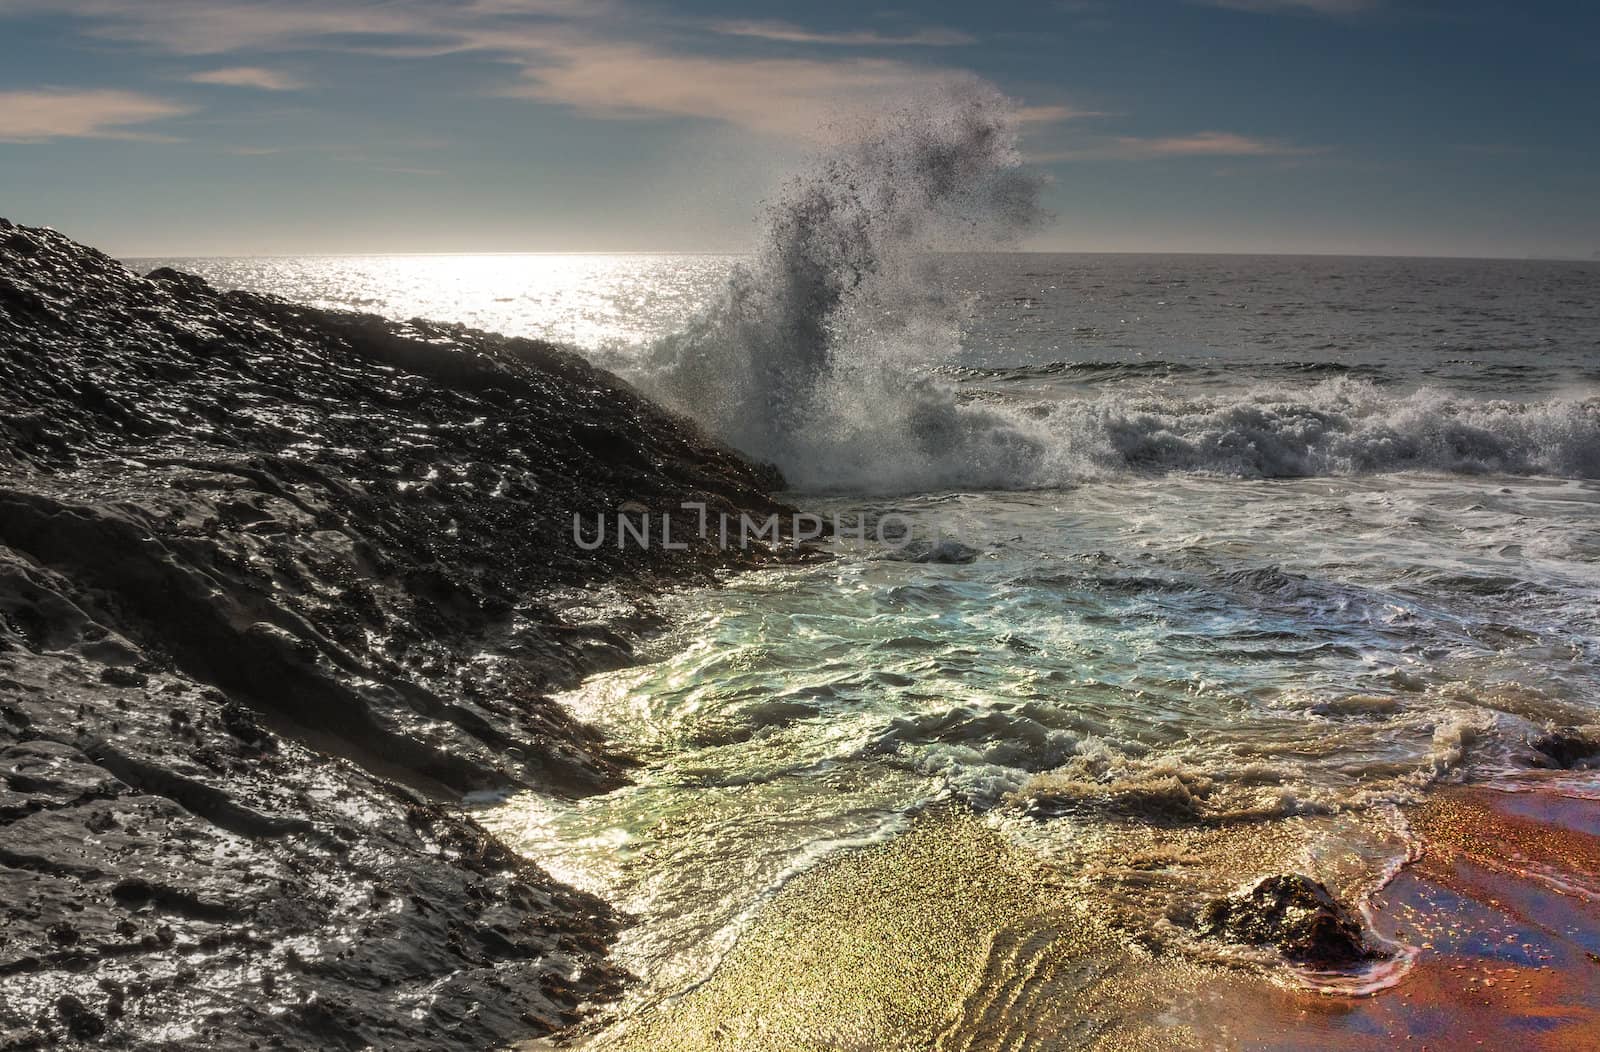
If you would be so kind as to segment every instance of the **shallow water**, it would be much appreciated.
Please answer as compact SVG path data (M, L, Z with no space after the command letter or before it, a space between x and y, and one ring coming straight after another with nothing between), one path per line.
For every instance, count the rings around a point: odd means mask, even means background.
M1600 724L1600 265L1550 263L1272 258L973 255L947 258L966 317L958 344L907 367L967 411L994 412L1027 440L988 462L960 446L939 473L888 463L876 490L861 470L893 452L868 444L846 474L798 472L797 504L873 524L888 515L967 562L910 562L892 545L839 541L825 564L753 574L666 601L674 626L640 666L593 678L562 700L642 760L634 786L575 803L521 797L487 819L557 875L601 893L640 919L619 950L648 1002L702 980L773 891L828 853L890 837L935 800L963 805L1070 873L1094 872L1095 889L1128 927L1184 941L1168 920L1175 900L1201 901L1251 874L1176 870L1157 889L1118 877L1095 847L1145 828L1261 823L1290 837L1297 866L1356 898L1373 890L1416 846L1397 807L1442 782L1548 779L1600 791L1593 774L1540 772L1528 739L1547 727ZM418 314L569 340L613 367L635 368L723 282L733 260L658 256L176 261L215 281L402 316Z
M628 951L647 975L689 978L701 973L733 939L744 911L822 849L884 837L930 801L951 797L987 813L1047 856L1072 859L1084 835L1131 821L1216 825L1267 818L1351 816L1317 825L1344 838L1315 863L1332 885L1371 888L1415 847L1392 810L1437 782L1517 776L1538 759L1525 742L1547 724L1591 723L1600 689L1595 522L1600 520L1600 485L1585 482L1409 475L1405 477L1264 482L1204 479L1095 483L1067 492L946 496L878 505L972 544L978 556L961 566L891 561L869 545L821 566L748 575L721 591L680 597L654 663L594 678L563 700L646 761L634 787L575 805L514 804L494 821L555 871L657 921L629 935ZM1130 924L1156 925L1171 904L1126 901ZM1218 890L1215 873L1195 875L1194 902Z

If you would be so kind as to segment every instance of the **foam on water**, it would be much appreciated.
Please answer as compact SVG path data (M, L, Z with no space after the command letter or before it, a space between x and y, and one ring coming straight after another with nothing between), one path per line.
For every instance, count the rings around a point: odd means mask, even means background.
M1020 168L1014 107L1002 94L979 82L959 81L937 97L920 100L867 123L850 143L792 180L767 210L765 234L752 261L736 266L721 296L687 328L659 341L640 357L613 361L650 390L750 455L776 463L798 489L896 493L946 489L1019 489L1056 486L1118 474L1188 472L1274 477L1415 470L1528 473L1572 477L1600 476L1600 398L1575 395L1534 402L1480 401L1425 387L1406 395L1343 374L1314 386L1265 386L1198 399L1182 391L1139 397L1116 391L1031 402L968 396L951 379L994 381L995 371L950 369L962 346L964 304L935 252L1011 243L1039 220L1038 181ZM1102 380L1106 370L1052 363L1021 368L1024 379L1066 374ZM1148 364L1120 363L1117 377L1150 375ZM1315 376L1336 363L1298 363L1294 371Z
M1207 396L1106 394L1091 399L1054 401L1038 409L1040 423L1050 438L1033 476L1016 478L1018 485L1047 485L1133 473L1212 473L1258 478L1361 474L1411 470L1472 474L1496 472L1575 478L1600 477L1600 398L1573 396L1530 402L1465 398L1432 387L1396 395L1365 381L1336 378L1298 389L1262 385L1244 393Z
M821 857L815 845L851 845L938 799L959 801L1058 868L1102 914L1185 953L1272 969L1272 951L1213 943L1170 918L1267 871L1305 871L1357 906L1418 849L1400 810L1442 783L1576 776L1544 769L1530 743L1548 727L1592 724L1597 662L1592 523L1600 496L1591 483L1433 475L1394 482L1369 476L1272 483L1196 476L1096 480L1071 491L873 500L868 508L960 535L977 557L958 564L905 563L841 543L838 562L743 577L719 593L684 596L653 664L596 677L565 700L644 761L631 788L562 808L557 825L525 834L514 802L499 826L564 875L651 920L629 935L623 956L652 979L653 997L697 981L742 927L748 906ZM1151 860L1182 836L1217 845L1231 832L1279 852L1237 871L1201 856L1152 869ZM1358 993L1398 980L1412 951L1396 946L1388 964L1346 975L1284 973L1287 980ZM850 508L857 498L814 502L817 509Z
M655 344L635 375L646 387L749 454L776 462L797 485L904 490L942 484L963 476L999 484L1015 479L1040 452L1037 442L1003 415L958 406L952 391L927 374L928 368L960 350L962 301L952 293L935 252L1008 244L1039 220L1038 179L1020 166L1014 105L990 86L959 80L934 97L917 100L864 123L848 144L790 181L767 210L766 232L752 260L736 268L720 298L688 328Z
M773 199L758 250L746 261L642 257L561 263L572 285L531 283L496 260L197 261L218 281L567 339L786 473L812 511L909 515L921 537L937 526L959 558L915 560L841 545L836 562L743 576L722 590L672 598L674 631L638 666L595 677L562 700L641 761L632 786L579 801L519 797L489 819L549 869L641 918L618 950L648 1000L692 986L738 937L751 909L824 854L887 837L932 800L956 800L1083 883L1084 901L1174 945L1187 945L1168 908L1227 891L1243 876L1294 867L1359 903L1415 850L1401 808L1443 781L1595 788L1595 774L1551 771L1529 743L1553 727L1594 727L1600 687L1600 487L1599 268L1519 262L943 255L1010 242L1038 217L1037 184L1017 163L1014 108L994 90L966 81L855 128ZM1155 868L1155 829L1287 845L1284 853L1237 869L1189 857ZM1303 979L1350 991L1394 981L1391 971ZM516 259L524 275L556 264ZM1234 948L1189 945L1227 960Z

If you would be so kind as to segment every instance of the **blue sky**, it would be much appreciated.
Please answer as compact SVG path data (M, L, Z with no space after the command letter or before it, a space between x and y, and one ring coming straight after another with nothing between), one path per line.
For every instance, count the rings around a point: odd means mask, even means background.
M1600 250L1600 4L1419 0L994 0L880 8L868 3L672 3L625 0L0 0L0 216L54 226L121 255L371 251L739 250L748 244L760 199L827 134L828 119L966 71L991 80L1024 106L1023 155L1049 175L1047 202L1056 219L1029 247L1089 251L1272 251L1589 257Z

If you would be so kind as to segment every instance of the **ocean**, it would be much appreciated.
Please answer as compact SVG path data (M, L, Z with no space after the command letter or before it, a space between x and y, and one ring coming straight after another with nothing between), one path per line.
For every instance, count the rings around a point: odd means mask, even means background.
M800 180L769 217L769 235L752 255L496 255L134 260L316 305L453 322L570 345L785 473L794 505L867 528L824 544L833 560L750 573L663 600L668 627L634 666L592 677L560 700L640 761L629 787L576 801L524 795L484 811L484 820L557 876L599 894L635 919L616 954L640 978L624 1015L703 982L777 891L823 859L895 837L931 808L961 808L1026 850L1127 931L1190 955L1278 970L1289 983L1356 992L1392 984L1419 948L1395 941L1384 961L1340 975L1293 969L1258 949L1198 939L1181 919L1261 872L1233 855L1154 863L1140 847L1173 830L1244 830L1270 858L1361 904L1418 851L1404 809L1442 784L1549 785L1600 798L1596 772L1558 770L1534 745L1545 732L1600 723L1600 263L1489 260L934 252L903 228L945 229L940 193L866 200ZM1003 187L978 212L1008 226L1016 187Z
M1581 263L1353 258L987 254L946 258L962 313L958 342L905 378L945 390L960 409L1014 415L1050 437L1036 452L1057 478L1023 458L1011 486L981 464L974 484L907 489L905 465L888 461L876 492L853 455L843 485L812 475L789 499L828 516L904 516L916 535L954 540L957 562L915 561L925 549L841 540L830 563L746 575L666 601L670 628L637 666L595 677L562 700L642 761L631 787L588 800L515 799L490 821L560 877L599 893L640 919L620 954L656 997L703 978L768 894L827 854L893 835L931 802L958 800L1046 858L1072 860L1129 823L1274 821L1294 825L1303 869L1357 895L1371 891L1416 849L1398 807L1442 782L1565 783L1600 796L1594 774L1546 771L1528 742L1548 728L1600 724L1600 266ZM136 260L320 305L453 321L564 342L626 372L721 293L737 257L611 255ZM1171 905L1103 875L1101 892L1155 929ZM1197 899L1238 881L1233 872L1189 875Z

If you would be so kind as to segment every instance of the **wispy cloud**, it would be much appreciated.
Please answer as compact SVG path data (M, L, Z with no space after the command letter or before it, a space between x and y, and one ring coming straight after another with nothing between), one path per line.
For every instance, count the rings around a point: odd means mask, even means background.
M1451 147L1459 152L1487 156L1515 156L1524 155L1529 152L1527 147L1519 144L1499 143L1462 143Z
M825 32L809 30L786 22L775 21L736 20L714 23L712 29L719 34L782 42L843 46L913 46L944 47L974 44L977 38L967 33L941 28L928 28L902 34L885 34L875 31Z
M1227 9L1268 13L1296 12L1330 15L1351 15L1378 7L1381 0L1199 0L1208 5Z
M666 115L715 119L767 134L810 138L820 134L827 119L867 99L903 96L945 82L950 74L883 59L831 61L800 59L744 59L676 54L634 45L568 42L525 70L525 81L512 94L569 105L593 116L620 118Z
M1108 117L1112 115L1104 111L1086 110L1064 105L1034 105L1018 107L1016 117L1019 122L1026 124L1046 124L1079 119Z
M267 3L242 0L164 0L158 4L145 0L0 0L0 10L35 10L83 18L89 36L143 44L165 52L188 55L224 54L248 50L269 50L365 36L407 37L430 32L431 21L422 8L405 5L377 5L337 2L310 4L295 0Z
M829 117L944 82L961 72L950 66L907 62L881 55L841 54L839 48L949 47L971 42L968 35L936 27L897 34L874 31L829 34L782 21L718 21L669 15L622 0L386 0L382 3L343 0L162 0L0 0L0 14L24 9L76 16L92 36L132 42L175 55L259 55L311 48L372 53L415 60L446 54L480 54L511 66L517 73L495 93L571 106L584 113L609 118L674 117L719 121L768 135L815 137ZM266 62L212 71L202 81L284 91L293 85ZM727 54L728 37L786 47L782 55ZM1032 109L1024 116L1039 122L1083 115L1059 105ZM795 54L795 47L815 49L812 54Z
M0 92L0 143L36 143L65 138L161 139L165 137L133 127L192 112L190 107L130 91L43 89L27 91Z
M252 88L269 91L294 91L303 89L306 85L302 80L284 73L260 67L248 66L225 68L199 72L189 75L186 79L195 83L224 86Z
M1161 137L1120 137L1086 146L1032 155L1028 159L1038 162L1081 160L1153 160L1187 158L1260 157L1284 157L1305 156L1327 152L1325 148L1304 146L1224 132L1206 131L1183 136Z
M425 49L429 45L479 50L500 29L548 19L577 21L602 17L616 9L615 0L467 0L458 4L431 0L213 0L0 0L0 12L42 12L79 18L90 36L141 44L172 54L205 55L312 48L344 49L360 42L382 41Z
M1122 137L1117 140L1118 147L1135 154L1156 157L1205 156L1285 156L1321 152L1316 149L1224 132L1206 131L1187 136L1155 138Z

